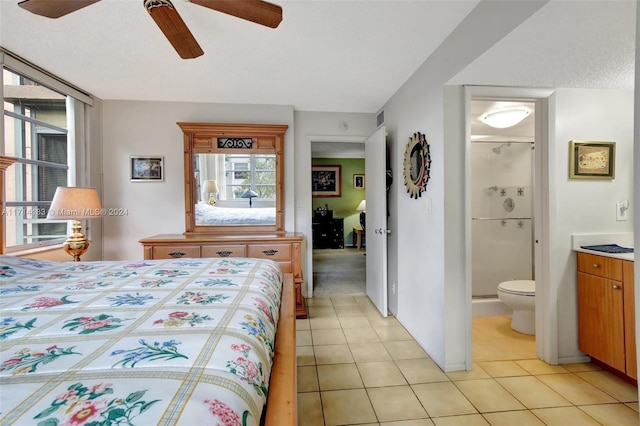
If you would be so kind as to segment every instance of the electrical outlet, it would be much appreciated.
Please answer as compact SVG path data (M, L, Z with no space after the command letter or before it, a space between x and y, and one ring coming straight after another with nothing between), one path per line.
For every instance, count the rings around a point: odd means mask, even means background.
M393 283L392 286L392 294L396 294L396 283Z

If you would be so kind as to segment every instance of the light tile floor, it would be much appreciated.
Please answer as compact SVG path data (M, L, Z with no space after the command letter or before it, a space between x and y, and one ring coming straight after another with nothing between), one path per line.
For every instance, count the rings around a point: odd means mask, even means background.
M590 364L551 366L535 358L527 339L505 359L491 360L489 352L483 352L472 370L445 374L417 344L395 318L383 318L366 296L337 296L308 299L310 319L297 320L298 425L304 426L362 425L367 426L472 426L479 425L512 426L545 425L549 426L608 425L639 425L638 398L636 387ZM504 323L508 318L494 320Z

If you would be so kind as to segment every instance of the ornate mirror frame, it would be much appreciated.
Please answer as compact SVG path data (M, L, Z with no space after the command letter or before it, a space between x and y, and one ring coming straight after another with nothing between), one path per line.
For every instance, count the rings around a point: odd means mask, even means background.
M271 232L280 233L284 232L284 166L283 149L284 135L289 126L285 125L241 124L178 122L177 125L183 130L184 154L185 216L185 234L192 234L213 233L217 234L242 233L260 233ZM217 153L275 154L276 160L276 219L274 225L195 225L195 205L199 200L194 165L194 154ZM234 144L234 141L251 139L251 143Z
M424 134L416 132L409 140L405 150L404 161L404 183L411 198L417 199L426 189L427 183L430 177L430 150Z

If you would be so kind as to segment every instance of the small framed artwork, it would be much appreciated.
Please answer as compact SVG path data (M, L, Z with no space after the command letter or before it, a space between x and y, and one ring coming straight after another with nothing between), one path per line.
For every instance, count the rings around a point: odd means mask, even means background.
M353 183L354 189L365 189L365 175L363 174L354 174L353 177Z
M164 161L162 156L131 156L130 163L130 167L131 181L135 182L154 181L163 181Z
M569 175L570 179L600 179L611 180L615 178L615 142L587 141L570 141L570 154Z
M312 165L312 197L341 197L341 165Z

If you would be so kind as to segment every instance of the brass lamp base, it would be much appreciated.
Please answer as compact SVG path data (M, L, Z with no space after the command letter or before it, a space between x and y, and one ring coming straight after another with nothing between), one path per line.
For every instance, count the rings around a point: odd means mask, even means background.
M88 249L90 244L85 235L81 231L82 227L80 221L74 220L72 224L72 233L66 240L63 244L63 248L65 252L72 256L74 261L81 261L80 256L84 254Z

